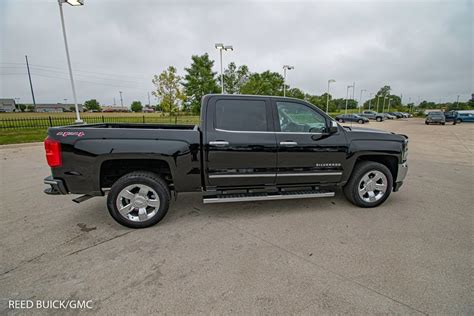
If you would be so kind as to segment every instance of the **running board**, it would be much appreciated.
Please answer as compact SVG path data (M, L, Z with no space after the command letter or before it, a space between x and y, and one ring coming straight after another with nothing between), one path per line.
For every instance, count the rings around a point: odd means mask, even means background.
M321 191L310 190L306 191L288 191L273 193L249 193L229 194L225 194L210 196L203 197L203 204L218 203L235 202L258 201L278 200L291 199L314 198L329 197L333 197L335 194L335 192L325 191Z

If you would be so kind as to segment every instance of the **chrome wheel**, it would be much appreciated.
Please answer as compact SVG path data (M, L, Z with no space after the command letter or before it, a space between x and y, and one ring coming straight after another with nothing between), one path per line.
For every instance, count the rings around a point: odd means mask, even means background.
M385 194L387 192L388 182L387 178L384 173L376 170L373 170L366 173L361 179L358 186L358 193L360 198L366 202L371 203L375 202L381 199Z
M137 222L142 222L148 220L154 216L155 216L159 209L160 205L160 200L158 194L149 186L142 184L134 184L128 186L121 190L117 197L116 202L117 209L124 218Z

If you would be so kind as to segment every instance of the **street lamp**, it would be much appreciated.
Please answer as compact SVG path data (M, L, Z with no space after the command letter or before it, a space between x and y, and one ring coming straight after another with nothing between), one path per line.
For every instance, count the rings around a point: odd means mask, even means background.
M350 88L353 88L353 85L349 85L347 86L346 95L346 99L345 110L345 114L347 114L348 105L349 91Z
M385 100L388 99L387 95L385 95L383 101L383 109L382 113L386 112L385 111Z
M330 83L337 82L333 79L329 79L331 80L328 80L327 98L326 113L327 115L328 113L329 97L329 95Z
M388 112L390 112L390 105L392 100L393 100L391 97L388 101Z
M283 85L284 91L284 98L286 95L286 74L287 70L291 70L294 69L294 66L286 65L283 66L284 74L284 81Z
M363 111L362 110L363 104L361 107L361 103L362 93L368 91L364 89L363 88L360 92L359 107L359 112Z
M224 86L223 71L222 50L229 51L233 51L233 46L229 45L225 45L221 43L216 43L215 46L215 48L219 50L220 56L220 63L221 81L221 93L224 94Z
M376 111L378 114L379 110L379 105L380 97L383 97L380 95L375 96L377 97L377 106Z
M62 5L63 3L67 3L73 6L81 6L84 4L84 0L58 0L59 7L64 41L66 53L69 72L69 76L70 78L74 101L76 114L76 123L79 124L84 122L81 120L78 106L77 99L72 70L67 40L64 19Z
M372 97L374 94L375 93L370 93L369 106L368 110L370 111L371 109L371 103Z

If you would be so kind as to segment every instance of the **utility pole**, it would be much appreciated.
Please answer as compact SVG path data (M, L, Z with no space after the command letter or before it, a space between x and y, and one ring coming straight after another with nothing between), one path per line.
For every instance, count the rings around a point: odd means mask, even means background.
M150 98L150 94L151 93L147 92L148 98L148 107L152 106L151 105Z
M113 105L116 106L116 99L114 96L113 101Z
M375 93L370 93L369 106L368 110L370 111L371 109L371 103L372 97L374 94Z
M124 107L123 104L122 91L119 91L120 97L121 105L122 109Z
M459 101L460 95L457 95L456 107L459 107Z
M379 110L379 101L381 96L379 95L377 95L377 106L376 111L378 114Z
M28 59L27 55L25 55L27 69L29 80L30 87L32 96L33 104L36 109L36 105L34 93L32 82L29 66Z

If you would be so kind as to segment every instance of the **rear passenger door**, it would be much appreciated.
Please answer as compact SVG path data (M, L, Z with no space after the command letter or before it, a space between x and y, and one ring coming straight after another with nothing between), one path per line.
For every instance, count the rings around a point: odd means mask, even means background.
M276 176L277 152L276 138L273 127L271 104L269 98L254 97L216 96L210 99L206 114L205 153L206 172L210 186L223 187L257 186L274 185Z

